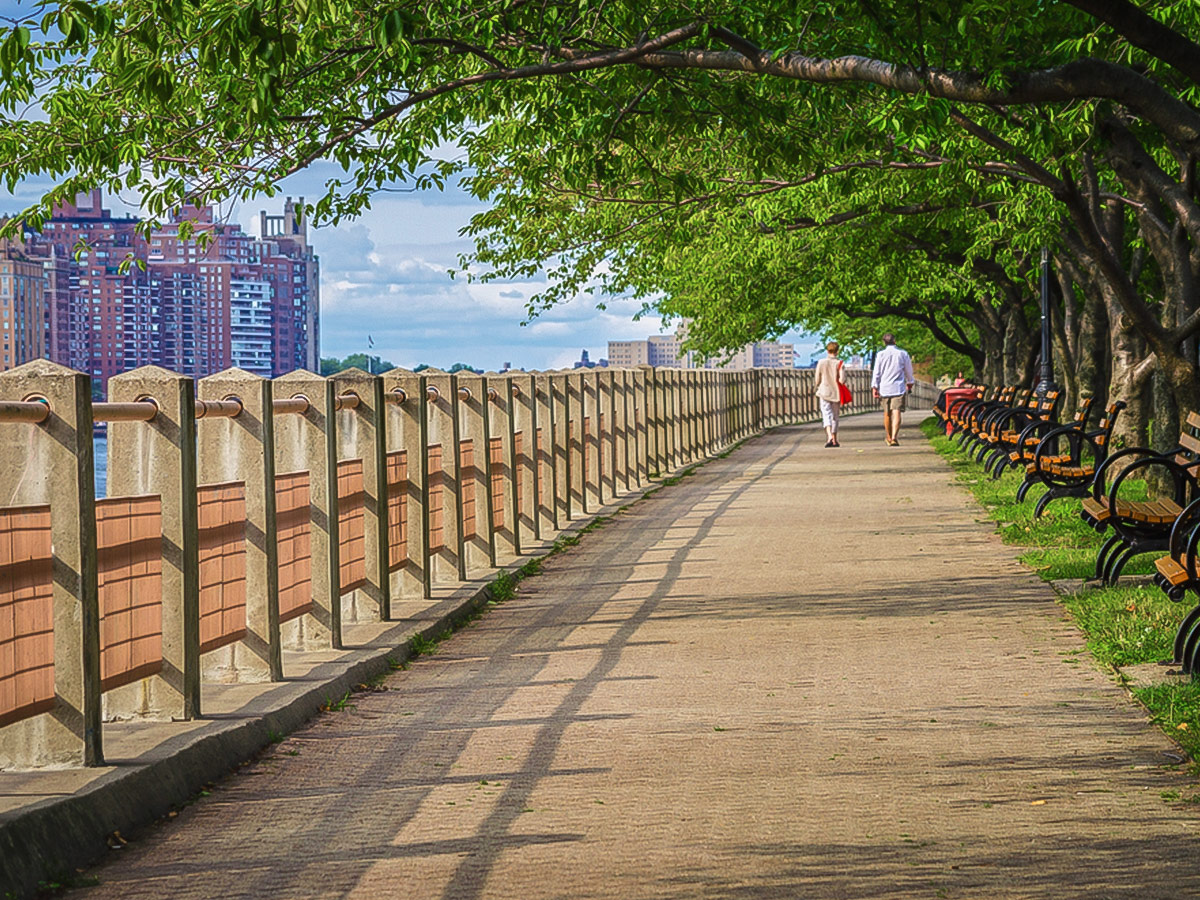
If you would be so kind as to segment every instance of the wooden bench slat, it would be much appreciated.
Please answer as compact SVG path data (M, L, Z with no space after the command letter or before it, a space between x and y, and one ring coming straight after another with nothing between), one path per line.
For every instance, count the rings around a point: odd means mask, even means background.
M1181 584L1188 580L1187 569L1176 560L1170 556L1165 556L1156 560L1155 564L1159 573L1173 586Z
M1200 453L1200 438L1190 433L1185 431L1180 436L1179 442L1181 446L1195 453Z

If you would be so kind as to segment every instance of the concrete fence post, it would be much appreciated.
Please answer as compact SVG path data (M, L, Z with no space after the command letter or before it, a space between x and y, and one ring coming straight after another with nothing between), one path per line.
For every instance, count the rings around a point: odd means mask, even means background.
M546 540L561 527L560 522L557 456L555 451L556 415L555 397L557 392L552 375L546 373L536 373L532 376L534 392L531 421L535 432L533 440L534 455L540 493L537 515L537 537L541 540Z
M273 380L273 400L278 409L275 416L275 465L277 480L294 475L308 491L308 539L310 550L310 577L311 609L285 623L282 629L282 644L285 649L298 650L341 649L342 629L340 587L340 544L334 385L332 380L304 370L297 370ZM295 410L282 411L280 404L289 403L298 404Z
M696 385L698 372L694 370L681 370L681 397L683 430L682 443L684 454L683 463L689 463L694 462L698 455L698 428L696 404Z
M430 596L431 586L428 564L429 494L427 475L428 417L427 380L424 376L401 369L394 369L382 375L386 417L385 432L388 470L389 529L394 537L389 541L390 593L393 603L424 600Z
M433 584L466 580L465 562L462 552L462 536L463 515L461 500L459 463L460 455L460 427L457 409L458 400L452 375L436 370L425 370L428 399L427 409L428 419L427 481L430 492L430 567Z
M566 440L568 467L568 519L577 518L587 512L586 487L585 483L586 471L586 455L584 421L585 414L582 376L574 372L569 372L563 376L566 384L566 395L567 427Z
M664 440L661 427L662 423L659 398L660 372L652 367L642 365L637 371L640 377L637 383L641 390L639 397L643 413L641 426L643 430L645 445L644 449L646 460L648 478L658 477L665 468L665 462L663 454Z
M669 471L673 472L682 467L688 457L685 439L686 430L685 425L686 406L684 398L684 372L679 369L669 369L664 374L666 375L669 454Z
M48 507L50 603L53 679L44 699L45 712L0 727L0 769L54 766L103 765L100 675L100 639L91 388L91 377L44 360L36 360L0 374L0 400L13 401L44 399L49 405L49 416L40 423L0 423L0 496L5 507Z
M750 423L752 433L756 434L763 429L766 417L765 379L763 370L755 369L750 371L752 376L750 397L751 413Z
M514 444L519 440L520 446L514 447L517 477L521 483L517 536L521 548L541 539L543 524L542 511L544 500L544 488L540 471L545 467L540 461L539 434L541 430L541 414L544 408L538 396L538 382L536 374L515 374L510 377L513 418Z
M109 497L159 495L161 503L162 543L162 671L105 693L105 715L112 717L134 716L158 719L193 719L201 714L199 611L199 536L197 506L197 457L194 380L155 366L146 366L110 378L108 385L110 402L132 402L152 398L158 410L152 421L109 422L107 488Z
M523 494L531 493L532 485L528 479L522 479L518 457L515 407L519 398L514 395L515 379L507 375L489 373L484 380L491 447L498 449L497 459L489 462L488 481L491 486L493 517L492 527L493 565L509 561L521 553L521 521ZM500 520L495 519L495 512L500 512ZM524 451L523 434L520 447ZM494 455L489 450L489 461ZM496 496L498 487L500 496Z
M492 483L489 476L491 447L490 417L487 412L488 398L485 379L479 375L460 373L452 376L457 403L459 429L458 458L460 501L463 516L461 537L464 579L475 577L482 571L495 567Z
M565 374L555 373L550 375L551 393L552 426L548 436L554 466L555 494L554 498L556 530L563 530L571 518L571 501L572 455L570 451L571 429L569 419L571 415L568 378Z
M630 371L631 387L628 410L629 410L633 461L631 471L633 475L635 487L641 488L648 484L650 467L649 391L646 368L639 368Z
M388 570L388 506L386 500L386 444L384 430L383 383L380 377L353 367L333 375L336 407L339 398L352 395L358 402L343 407L335 414L339 460L362 460L363 539L365 580L342 604L343 623L387 620L391 618L390 599L390 578Z
M628 493L632 490L631 477L631 423L629 413L630 383L628 370L621 369L612 372L610 381L612 418L613 470L613 497Z
M600 400L599 375L594 371L583 370L577 376L581 391L584 427L582 432L584 465L584 499L583 508L586 513L595 513L603 504L603 491L604 463L602 450L603 410Z
M720 436L720 417L723 410L723 404L720 397L720 383L721 373L714 371L708 371L705 378L706 422L706 442L708 455L715 455L721 445Z
M617 497L617 417L615 411L615 376L611 370L599 369L596 371L597 385L598 409L602 427L598 428L599 448L600 498L602 506Z
M233 417L203 417L196 423L199 446L199 483L243 482L246 515L245 572L246 634L241 639L202 656L202 670L207 680L228 682L279 681L283 679L280 626L279 581L273 393L271 380L236 368L202 379L196 387L200 401L238 400L242 411Z

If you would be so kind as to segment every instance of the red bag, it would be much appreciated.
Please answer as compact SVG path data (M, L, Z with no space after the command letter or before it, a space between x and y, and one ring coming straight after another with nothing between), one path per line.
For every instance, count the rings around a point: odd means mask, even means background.
M839 400L841 405L844 406L851 404L853 400L853 396L848 386L844 383L838 382L839 392ZM839 362L838 373L840 374L843 368L843 363Z

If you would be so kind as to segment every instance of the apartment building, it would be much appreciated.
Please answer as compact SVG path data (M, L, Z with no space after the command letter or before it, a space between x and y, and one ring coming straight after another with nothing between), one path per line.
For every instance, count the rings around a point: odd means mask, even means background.
M774 368L792 368L794 364L794 345L769 341L748 344L726 357L704 359L699 354L682 350L687 336L687 324L683 322L674 334L649 336L646 340L608 341L608 358L610 366L623 367L646 365L658 367L697 369L704 368L719 368L733 370L757 367Z
M113 217L98 189L58 208L40 233L27 236L19 255L38 262L44 299L42 350L30 358L44 356L92 375L102 383L117 373L151 363L198 378L234 365L268 377L303 368L315 371L319 365L319 260L309 244L300 201L286 200L282 216L260 214L260 236L246 235L239 226L217 220L212 207L183 207L165 224L146 235L135 217ZM180 227L189 221L191 233Z
M10 369L28 360L44 357L46 348L46 318L44 272L42 262L27 255L23 247L7 240L0 241L0 370Z

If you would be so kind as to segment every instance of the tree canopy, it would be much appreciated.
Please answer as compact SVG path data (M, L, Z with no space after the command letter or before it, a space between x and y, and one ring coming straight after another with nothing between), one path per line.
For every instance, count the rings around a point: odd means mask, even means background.
M343 169L311 211L318 222L362 212L376 191L399 184L434 188L459 175L490 206L470 226L479 248L467 263L477 277L514 277L546 270L552 281L533 307L589 289L638 296L659 312L689 318L699 348L729 347L794 326L867 338L875 320L907 323L994 380L1027 380L1036 355L1032 304L1041 246L1049 246L1056 278L1057 368L1070 390L1129 400L1134 431L1150 420L1150 396L1167 398L1156 423L1200 405L1196 347L1200 324L1200 211L1196 182L1200 69L1200 7L1184 0L939 0L671 3L405 0L377 5L348 0L71 0L43 3L0 35L0 155L9 187L28 174L51 176L57 186L19 218L34 228L56 202L95 185L140 191L149 211L271 192L280 178L325 158ZM445 160L447 144L461 148L461 159Z

